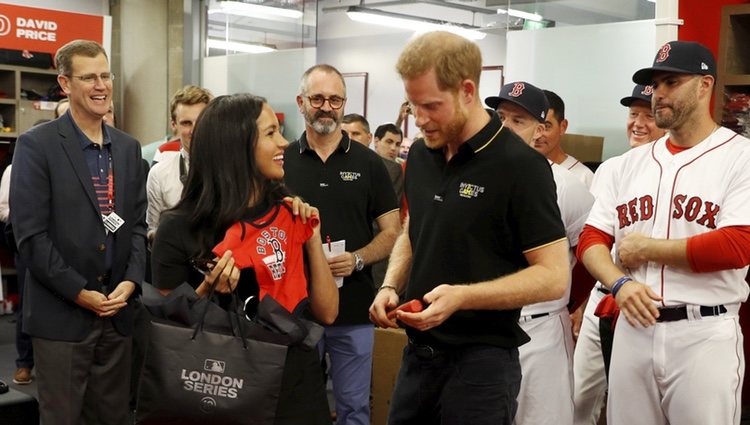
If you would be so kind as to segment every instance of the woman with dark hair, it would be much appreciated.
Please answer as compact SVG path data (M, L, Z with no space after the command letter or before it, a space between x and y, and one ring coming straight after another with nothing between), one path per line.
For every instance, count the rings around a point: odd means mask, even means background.
M200 115L193 133L188 175L181 201L162 216L154 241L152 253L153 284L164 294L187 281L202 298L214 284L216 291L225 294L235 290L243 298L271 296L292 314L330 325L338 314L338 292L323 251L317 209L298 201L292 203L283 182L283 154L288 144L281 134L277 116L263 98L245 94L215 97ZM275 424L330 424L330 415L317 351L293 345L288 350ZM305 269L301 268L303 246Z

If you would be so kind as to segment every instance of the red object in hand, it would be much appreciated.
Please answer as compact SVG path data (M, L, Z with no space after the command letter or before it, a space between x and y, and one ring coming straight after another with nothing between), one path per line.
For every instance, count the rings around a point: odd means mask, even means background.
M423 310L423 304L419 299L414 299L403 304L388 312L386 317L390 320L394 320L396 317L396 311L402 311L406 312L413 313L419 312Z

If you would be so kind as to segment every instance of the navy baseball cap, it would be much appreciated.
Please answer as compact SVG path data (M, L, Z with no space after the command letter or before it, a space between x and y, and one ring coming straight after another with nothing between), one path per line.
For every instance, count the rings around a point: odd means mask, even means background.
M650 104L653 92L653 89L651 85L645 85L638 84L634 88L631 96L625 97L620 100L621 105L628 107L635 101L639 100L644 101Z
M687 74L710 75L716 78L716 63L713 55L709 49L699 43L684 41L672 41L663 45L657 53L654 60L652 67L639 70L633 76L633 82L640 84L647 85L652 83L652 77L654 72L673 72Z
M543 91L530 83L522 81L505 84L501 89L498 96L490 96L485 99L485 104L496 111L498 106L503 101L510 101L521 107L531 114L536 119L543 124L550 106L547 99Z

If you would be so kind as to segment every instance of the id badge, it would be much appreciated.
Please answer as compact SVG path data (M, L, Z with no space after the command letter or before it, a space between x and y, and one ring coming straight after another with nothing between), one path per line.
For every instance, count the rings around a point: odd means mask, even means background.
M114 233L124 224L124 220L118 215L114 212L112 212L108 215L102 215L103 223L108 233Z

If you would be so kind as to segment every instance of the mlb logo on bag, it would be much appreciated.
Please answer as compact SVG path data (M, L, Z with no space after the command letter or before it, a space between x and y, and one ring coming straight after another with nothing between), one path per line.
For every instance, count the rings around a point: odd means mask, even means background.
M224 373L226 364L223 361L211 359L205 359L204 364L204 370L211 372Z

